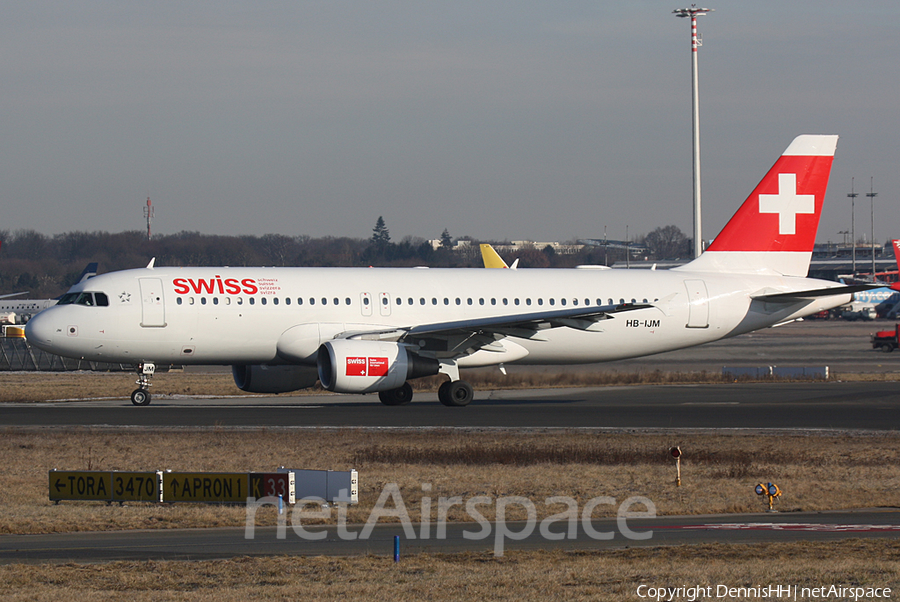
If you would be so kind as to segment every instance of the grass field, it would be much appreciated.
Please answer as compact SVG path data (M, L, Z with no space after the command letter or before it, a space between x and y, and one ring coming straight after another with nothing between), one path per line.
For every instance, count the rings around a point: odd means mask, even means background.
M80 470L269 471L281 466L360 471L360 503L349 510L350 522L365 522L386 483L396 483L413 516L422 497L524 496L536 502L540 518L560 510L542 503L548 496L571 495L581 507L594 496L611 496L620 501L633 495L652 499L660 515L760 511L764 505L752 490L757 482L775 481L785 493L777 503L781 510L823 510L865 506L900 506L900 435L715 435L613 434L579 430L542 432L445 430L388 432L347 429L319 429L298 431L205 429L115 431L80 429L28 430L6 429L0 442L3 460L0 475L0 533L38 533L107 529L243 526L246 513L239 507L192 504L176 505L130 504L123 507L87 502L65 502L55 506L48 499L48 470ZM675 465L666 451L675 444L683 449L682 487L675 487ZM463 508L453 508L449 520L471 520ZM518 506L510 506L509 519L525 518ZM261 512L261 519L274 523L274 513Z
M636 590L642 585L656 587L711 587L712 600L763 600L795 599L736 595L716 598L722 587L733 588L787 585L807 588L838 586L893 588L893 598L900 587L900 550L892 540L849 540L837 543L678 546L669 548L642 548L600 552L511 552L499 559L487 554L419 555L402 559L397 565L388 557L239 558L225 561L181 562L117 562L104 565L0 566L0 596L6 601L56 602L62 596L93 600L127 600L137 602L161 600L215 601L228 602L255 599L292 600L397 600L401 601L506 600L526 601L567 600L641 600ZM823 600L827 597L798 595L795 600Z

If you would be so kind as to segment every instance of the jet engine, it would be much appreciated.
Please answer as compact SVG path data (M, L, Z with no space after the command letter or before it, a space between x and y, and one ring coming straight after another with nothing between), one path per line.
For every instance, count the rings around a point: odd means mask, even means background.
M316 369L308 366L284 365L232 365L232 371L234 380L237 387L244 391L254 393L279 393L293 391L314 386L318 377Z
M392 342L340 339L326 342L319 347L317 358L318 374L323 387L331 391L341 393L363 393L387 391L399 388L409 379L433 375L439 373L439 362L431 358L424 358L414 353L409 352L405 346Z

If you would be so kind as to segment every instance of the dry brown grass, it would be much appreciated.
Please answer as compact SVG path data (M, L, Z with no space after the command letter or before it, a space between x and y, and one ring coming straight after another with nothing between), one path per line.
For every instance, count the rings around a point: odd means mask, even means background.
M465 372L465 378L477 390L550 388L640 384L713 383L734 382L735 379L716 372L666 372L657 370L633 372L619 371L614 369L591 371L548 371L511 373L505 376L494 369L476 369ZM0 372L0 402L39 402L105 398L126 399L132 390L136 375L128 373L74 372L58 373ZM151 392L154 396L173 396L223 397L248 395L235 386L230 373L201 373L177 370L158 374L153 377ZM856 381L885 381L900 380L900 373L873 374L840 374L832 375L832 380ZM415 390L434 392L447 377L435 376L412 381ZM289 396L324 393L319 385L311 389L283 394ZM748 378L740 377L741 382L750 382Z
M594 496L606 495L621 500L636 495L651 498L661 515L755 511L764 507L752 490L758 481L776 481L786 493L777 503L781 510L821 510L865 506L900 506L900 435L717 435L615 434L578 430L551 432L468 431L448 430L387 432L349 429L257 430L141 430L111 431L76 429L51 431L7 429L0 440L0 482L0 533L40 533L86 530L225 526L243 526L246 515L241 507L189 504L178 505L130 504L123 507L73 501L55 505L48 501L48 469L79 470L267 471L279 466L343 470L354 468L360 472L360 504L349 511L350 522L365 522L385 484L397 483L413 519L417 521L423 483L431 483L431 498L520 495L534 500L541 518L559 510L542 502L548 497L567 494L583 505ZM683 487L674 487L674 466L666 451L675 444L684 450ZM449 520L470 520L464 509L453 507ZM261 524L274 524L274 512L260 512ZM514 513L521 508L512 506L508 519L525 518Z
M224 561L180 562L118 562L102 565L13 565L0 567L0 596L7 601L58 601L62 596L94 600L131 600L137 602L167 599L226 602L253 599L374 600L639 600L636 591L641 584L672 587L713 586L713 599L759 600L753 597L715 598L716 586L747 587L774 585L892 587L894 594L900 587L900 552L892 540L849 540L827 543L733 545L717 544L660 548L642 548L596 552L533 551L511 552L498 559L487 553L440 555L425 554L404 558L398 565L387 557L240 558ZM824 597L797 596L796 600L820 600Z

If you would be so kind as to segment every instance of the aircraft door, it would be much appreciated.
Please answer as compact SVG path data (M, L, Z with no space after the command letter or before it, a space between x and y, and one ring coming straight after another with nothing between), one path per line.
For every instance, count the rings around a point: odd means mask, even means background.
M360 294L360 304L361 312L363 316L373 316L373 304L372 295L368 293L364 292Z
M380 311L382 316L391 316L391 302L390 293L380 293L379 303Z
M141 295L142 311L141 327L166 327L163 287L161 279L157 278L140 278L139 283Z
M688 321L686 325L687 328L708 328L709 324L709 302L707 289L704 281L700 280L684 280L687 291L689 300L689 312Z

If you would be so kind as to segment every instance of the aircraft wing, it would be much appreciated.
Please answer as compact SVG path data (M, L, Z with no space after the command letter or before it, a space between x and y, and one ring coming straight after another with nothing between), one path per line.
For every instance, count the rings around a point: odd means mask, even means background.
M24 292L13 293L0 295L0 299L18 296L26 294L27 291L22 291Z
M338 338L352 338L388 340L416 343L423 351L431 351L438 355L456 355L468 353L507 337L543 340L538 332L549 328L566 327L589 331L598 331L597 323L615 314L656 307L656 304L625 304L584 307L526 313L417 325L386 330L359 331L342 333Z

